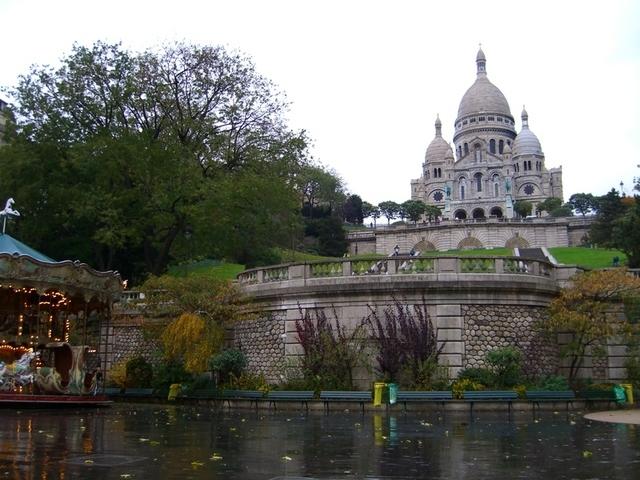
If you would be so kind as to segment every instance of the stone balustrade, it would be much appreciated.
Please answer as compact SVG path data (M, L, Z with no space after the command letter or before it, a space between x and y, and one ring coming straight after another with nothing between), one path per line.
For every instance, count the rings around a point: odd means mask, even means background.
M460 274L507 274L530 275L555 279L555 269L552 264L541 260L526 259L519 257L495 257L491 256L473 257L453 256L431 257L394 256L383 258L351 258L270 266L248 270L238 275L238 282L242 285L246 285L281 282L290 280L385 275L397 275Z

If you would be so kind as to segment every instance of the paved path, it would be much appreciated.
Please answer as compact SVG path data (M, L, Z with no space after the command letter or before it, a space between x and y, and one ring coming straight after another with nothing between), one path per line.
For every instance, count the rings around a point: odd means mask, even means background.
M629 409L627 410L606 411L600 412L596 412L585 415L585 418L591 420L615 423L619 423L640 425L640 409Z

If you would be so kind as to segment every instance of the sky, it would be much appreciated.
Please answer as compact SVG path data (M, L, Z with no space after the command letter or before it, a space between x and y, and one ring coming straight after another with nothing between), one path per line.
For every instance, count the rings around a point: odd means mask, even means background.
M338 172L349 191L374 204L387 200L401 202L410 198L410 180L420 176L425 150L433 138L436 113L441 116L444 138L451 143L455 118L461 98L475 80L475 58L480 42L486 55L488 78L505 94L520 131L520 112L525 104L531 129L541 141L547 168L562 166L565 200L577 191L601 195L614 188L630 194L634 177L640 174L640 2L631 0L584 1L428 1L290 0L178 1L0 0L0 85L12 86L31 64L56 65L75 42L88 46L96 41L119 42L134 52L176 41L224 46L251 56L260 73L274 82L290 101L289 126L305 130L312 139L311 153L318 162Z

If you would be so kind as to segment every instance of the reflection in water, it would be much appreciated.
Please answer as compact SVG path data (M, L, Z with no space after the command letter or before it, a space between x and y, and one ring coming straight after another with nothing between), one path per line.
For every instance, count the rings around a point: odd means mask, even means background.
M585 421L579 416L544 413L535 421L528 415L515 415L512 423L500 412L484 414L471 423L467 415L448 414L444 419L433 413L391 414L321 413L250 411L218 412L205 408L170 406L118 404L110 408L97 410L3 410L0 428L0 478L45 480L85 478L96 479L212 479L272 479L277 477L398 479L425 478L493 479L498 478L550 479L575 478L640 478L640 429L631 425L619 425Z

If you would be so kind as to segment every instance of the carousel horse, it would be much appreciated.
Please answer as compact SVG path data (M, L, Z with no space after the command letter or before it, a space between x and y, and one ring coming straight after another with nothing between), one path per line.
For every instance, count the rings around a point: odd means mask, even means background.
M29 351L23 354L20 359L9 364L5 364L4 362L0 362L0 385L2 390L11 389L16 385L23 386L33 383L35 377L31 366L31 362L38 357L38 353Z

